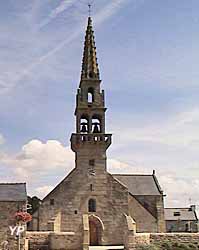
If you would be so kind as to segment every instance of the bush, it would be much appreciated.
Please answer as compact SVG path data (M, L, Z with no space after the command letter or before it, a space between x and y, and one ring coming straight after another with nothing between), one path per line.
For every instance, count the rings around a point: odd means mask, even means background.
M171 242L163 242L165 243L161 244L161 249L166 250L173 250L173 246Z
M196 245L190 243L189 245L188 245L190 250L198 249L199 247Z
M187 244L176 242L164 242L161 246L161 248L159 249L164 250L191 250L198 249L196 245L192 244Z
M137 248L137 250L160 250L160 248L159 247L152 244L149 245L145 244L141 244L143 245L139 245Z
M145 244L137 246L137 250L195 250L199 249L199 245L191 244L192 243L187 244L176 242L165 242L159 245L155 245L151 244L149 245Z

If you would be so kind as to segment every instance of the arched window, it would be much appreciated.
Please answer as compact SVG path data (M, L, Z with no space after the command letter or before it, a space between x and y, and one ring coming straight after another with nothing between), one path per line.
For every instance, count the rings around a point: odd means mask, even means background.
M80 132L83 133L88 133L88 117L84 115L82 115L80 121Z
M94 89L90 87L89 89L88 87L88 94L87 99L88 103L90 103L94 102Z
M94 199L90 199L88 202L88 211L91 212L96 212L96 200Z

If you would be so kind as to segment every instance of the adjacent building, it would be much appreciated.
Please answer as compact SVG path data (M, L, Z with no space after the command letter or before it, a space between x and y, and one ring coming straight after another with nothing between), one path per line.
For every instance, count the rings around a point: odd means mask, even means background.
M25 183L0 183L0 247L4 244L8 244L9 248L17 245L16 231L12 236L11 233L10 227L14 228L16 225L16 221L15 216L16 212L22 211L22 210L26 209L27 200L26 185ZM12 248L15 249L17 248Z
M168 232L199 232L199 221L196 212L196 207L193 205L188 208L165 208L165 212L166 230Z

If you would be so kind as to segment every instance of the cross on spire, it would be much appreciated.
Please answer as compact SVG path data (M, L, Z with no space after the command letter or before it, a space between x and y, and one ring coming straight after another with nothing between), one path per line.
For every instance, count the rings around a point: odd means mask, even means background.
M88 12L90 18L91 15L91 8L92 6L90 2L88 4L88 9L89 7Z

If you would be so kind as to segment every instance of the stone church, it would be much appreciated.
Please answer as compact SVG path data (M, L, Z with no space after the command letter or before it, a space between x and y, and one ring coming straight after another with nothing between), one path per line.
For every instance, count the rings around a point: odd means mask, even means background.
M104 94L104 90L101 90L101 80L97 60L95 43L91 17L89 17L86 31L83 56L81 76L80 82L76 97L76 108L75 112L76 122L76 131L71 136L71 148L75 154L75 167L43 200L39 208L33 216L32 227L32 231L51 231L64 234L66 232L71 233L74 242L72 249L87 249L86 246L107 245L124 245L127 238L135 232L165 232L165 227L163 193L154 172L150 175L120 174L110 174L107 170L107 159L106 152L111 144L111 139L112 135L106 132L105 119L106 108Z

